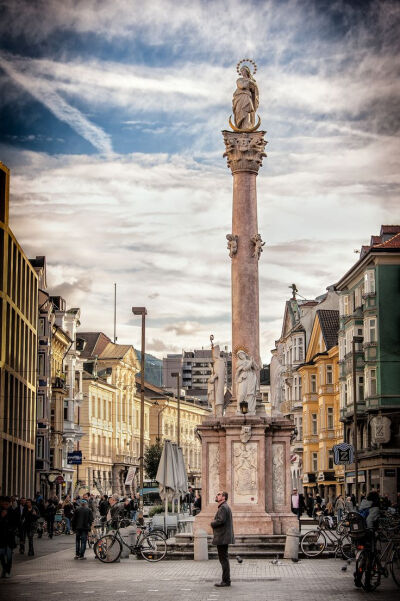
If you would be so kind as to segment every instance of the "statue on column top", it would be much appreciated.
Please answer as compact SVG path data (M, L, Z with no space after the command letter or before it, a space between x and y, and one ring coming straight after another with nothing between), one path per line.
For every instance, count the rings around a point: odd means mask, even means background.
M237 70L240 76L236 82L237 87L233 95L232 105L234 117L235 125L232 124L231 119L229 121L233 130L239 132L251 132L256 130L260 124L260 118L255 126L255 118L257 109L259 105L259 93L257 83L253 76L256 72L257 68L256 64L250 59L242 59L237 66ZM252 74L249 67L241 64L245 62L250 62L254 67L254 73Z

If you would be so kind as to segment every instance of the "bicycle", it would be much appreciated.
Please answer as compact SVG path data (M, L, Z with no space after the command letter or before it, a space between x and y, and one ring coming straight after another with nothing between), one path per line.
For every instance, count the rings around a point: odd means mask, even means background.
M353 514L349 517L350 525L350 535L357 543L356 568L354 574L354 582L355 586L369 592L375 590L380 584L382 575L388 577L390 572L396 585L400 588L400 526L398 520L392 521L390 516L382 514L378 521L376 530L367 528L365 519L359 514Z
M129 547L130 554L136 554L137 557L143 557L146 561L153 562L161 561L166 556L167 550L167 546L165 538L156 532L146 533L144 528L137 528L138 536L134 544L130 545L125 542L120 533L120 523L114 532L101 537L94 545L94 551L97 558L104 563L113 563L117 561L121 554L123 546Z
M347 532L340 534L335 530L326 527L326 520L320 518L318 528L307 532L301 539L300 545L302 551L306 557L313 558L320 556L326 549L334 553L335 559L339 553L346 559L354 559L356 551L355 546L352 541Z

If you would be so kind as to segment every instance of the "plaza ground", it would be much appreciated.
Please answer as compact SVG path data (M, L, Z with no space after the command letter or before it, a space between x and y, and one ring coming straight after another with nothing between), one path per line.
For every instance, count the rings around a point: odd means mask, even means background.
M74 536L59 536L50 541L46 538L39 540L35 539L36 554L33 559L16 554L11 580L0 580L0 599L6 601L38 601L56 599L68 601L72 599L94 599L98 601L122 600L157 601L300 601L360 601L393 601L399 598L399 591L391 578L383 580L378 590L372 593L367 593L354 587L352 575L354 563L343 573L344 561L339 559L303 560L296 563L282 559L281 565L273 565L270 560L246 560L241 564L231 560L232 587L222 589L215 588L214 583L220 580L221 570L218 561L212 560L205 562L183 561L165 561L153 564L131 557L114 564L105 565L94 559L93 551L87 550L87 561L74 561Z

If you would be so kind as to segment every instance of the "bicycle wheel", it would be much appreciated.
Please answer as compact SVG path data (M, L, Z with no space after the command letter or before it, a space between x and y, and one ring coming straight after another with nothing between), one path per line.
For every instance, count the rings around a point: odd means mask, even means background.
M340 548L342 555L344 559L354 559L356 555L356 547L349 536L342 536L340 540Z
M361 587L368 592L372 592L379 586L381 577L376 559L377 558L373 556L367 551L363 550L357 555L356 568L356 572L354 576L354 581L356 586Z
M400 588L400 549L396 548L393 553L390 566L391 574L394 581L399 588Z
M167 550L167 546L166 541L161 535L154 533L150 533L144 537L140 544L139 548L141 554L144 559L150 562L156 562L162 560L166 556Z
M118 560L120 556L122 550L122 546L120 542L117 538L112 535L106 535L97 541L94 546L94 551L97 558L104 563L112 563Z
M317 530L313 530L308 532L302 537L301 542L301 548L304 554L308 557L316 557L322 554L325 549L326 545L326 540L324 535L321 531Z

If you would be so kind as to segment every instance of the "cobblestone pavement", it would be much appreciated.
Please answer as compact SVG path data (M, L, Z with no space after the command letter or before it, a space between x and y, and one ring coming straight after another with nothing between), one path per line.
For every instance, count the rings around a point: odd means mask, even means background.
M242 564L231 561L232 587L219 590L212 585L220 580L221 571L219 563L215 560L205 562L183 561L165 561L153 564L131 557L114 564L105 565L94 559L93 551L87 550L87 561L75 561L72 536L68 549L52 552L47 555L29 560L22 558L15 562L12 578L8 580L0 580L0 599L6 601L38 601L56 599L67 601L78 598L83 599L134 601L266 601L358 601L392 601L399 599L399 592L391 578L383 580L381 587L372 594L354 588L352 575L353 564L344 573L341 569L346 563L339 559L301 560L298 564L283 560L281 565L274 565L268 560L244 560ZM56 544L61 547L66 542L61 539Z

